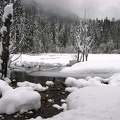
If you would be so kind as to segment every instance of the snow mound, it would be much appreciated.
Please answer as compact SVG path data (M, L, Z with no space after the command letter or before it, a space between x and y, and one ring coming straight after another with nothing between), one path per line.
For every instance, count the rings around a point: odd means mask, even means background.
M15 89L14 89L8 85L9 84L4 81L0 80L0 93L2 96L0 99L0 114L12 114L16 112L20 111L20 113L22 113L32 109L36 109L40 108L41 105L40 101L41 97L40 94L33 90L32 88L28 87L29 88L23 87L19 87Z
M50 84L51 86L55 84L51 81L46 81L46 83L45 84L49 86Z
M70 91L71 92L75 90L75 88L80 88L88 86L98 86L103 85L102 82L103 79L99 77L93 77L95 78L90 77L89 80L83 79L77 79L70 77L68 77L67 79L66 77L65 84L65 85L69 87L65 89L67 90L65 91Z
M64 112L65 111L67 110L67 105L68 104L64 103L60 106L58 104L54 104L53 107L59 110L62 110L62 108Z
M54 104L53 107L59 110L61 109L61 106L57 105L59 104Z
M73 87L67 87L66 86L65 91L72 92L78 89L79 88Z
M2 95L2 96L8 91L14 89L7 84L9 83L4 82L6 81L0 80L0 95Z
M120 86L120 73L116 73L114 74L110 77L106 79L104 79L100 77L93 77L93 78L89 76L84 79L78 79L70 77L66 78L65 83L66 87L67 85L66 91L72 92L73 91L77 89L75 88L80 88L88 86L107 86L105 85L110 86Z
M109 85L118 86L120 86L120 73L116 73L114 74L109 78L104 80L104 81L109 83Z
M17 86L22 87L32 87L34 90L39 91L44 91L48 88L47 87L43 87L40 83L38 84L33 83L26 81L24 82L17 82Z
M68 96L66 101L67 103L67 109L70 110L76 109L76 114L80 114L86 117L92 116L100 119L100 120L104 119L105 120L109 120L110 118L110 117L115 120L118 120L120 118L119 109L120 111L120 106L119 102L120 98L120 89L119 87L105 86L97 87L93 87L89 86L91 87L87 87L80 89L79 89L75 91ZM77 120L79 120L78 118Z

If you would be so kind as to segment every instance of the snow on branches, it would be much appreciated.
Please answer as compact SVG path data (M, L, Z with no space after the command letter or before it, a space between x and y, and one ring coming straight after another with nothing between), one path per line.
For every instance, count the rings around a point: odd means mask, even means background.
M91 45L93 41L92 37L88 35L88 24L85 19L81 20L80 20L76 28L76 30L75 34L78 48L78 62L79 60L79 53L81 53L81 55L80 62L81 60L84 61L84 56L86 58L86 62L87 60L89 51L91 47Z
M1 61L0 72L2 73L1 78L3 78L7 76L8 65L9 57L9 52L10 38L10 30L11 26L13 19L12 21L13 13L13 4L8 1L8 3L4 8L4 12L2 17L3 25L0 31L0 32L2 35L2 39L0 47L0 54L1 52L0 58L2 62Z
M11 3L7 5L6 5L4 9L4 13L2 19L3 22L5 22L6 18L7 20L9 16L13 16L13 4Z

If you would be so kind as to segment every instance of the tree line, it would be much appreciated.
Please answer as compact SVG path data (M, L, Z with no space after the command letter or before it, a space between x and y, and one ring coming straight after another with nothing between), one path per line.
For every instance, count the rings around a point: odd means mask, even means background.
M87 18L84 19L80 18L76 15L67 11L63 11L67 14L64 15L60 13L61 9L51 9L47 10L43 7L45 6L37 5L34 1L31 5L22 3L21 0L17 0L14 5L13 8L14 8L13 19L14 21L11 28L10 48L11 53L47 53L51 52L64 53L72 53L77 51L78 49L78 43L76 37L78 33L78 26L82 26L80 21L85 21L85 19L87 19L87 34L89 38L91 36L93 40L90 51L92 53L110 53L119 52L120 46L120 20L115 20L114 18L111 20L106 17L105 19L100 19L102 20L96 19L94 20ZM4 0L0 0L0 27L2 27L2 20L1 20L3 12ZM0 38L2 38L1 35Z

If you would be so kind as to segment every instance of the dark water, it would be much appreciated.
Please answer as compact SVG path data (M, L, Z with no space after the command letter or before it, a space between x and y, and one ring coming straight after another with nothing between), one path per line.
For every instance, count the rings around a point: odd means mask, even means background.
M63 80L68 77L80 78L84 78L83 79L88 76L94 77L99 76L97 77L107 78L113 75L109 73L105 73L101 74L103 73L100 74L96 73L86 74L70 73L62 73L58 71L56 72L46 72L42 71L34 72L29 73L21 71L13 71L11 74L11 80L16 79L14 80L21 81L26 81L38 83L44 83L46 81L53 81L53 82L59 79Z
M13 71L11 74L11 80L15 79L17 81L27 81L37 83L41 83L41 84L46 82L47 81L53 81L54 82L60 80L62 81L65 80L66 77L58 76L54 76L52 73L54 72L51 72L51 76L49 76L46 72L44 73L40 72L40 74L36 74L38 75L32 73L31 75L31 73L27 73L22 71Z

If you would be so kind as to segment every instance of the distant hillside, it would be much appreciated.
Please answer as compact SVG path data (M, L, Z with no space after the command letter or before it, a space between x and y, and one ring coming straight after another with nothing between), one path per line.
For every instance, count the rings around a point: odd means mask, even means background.
M31 1L33 2L29 2L25 0L23 0L22 4L26 10L32 11L36 9L37 10L38 10L39 15L43 17L43 16L48 19L49 19L49 20L54 18L55 19L66 20L70 21L74 21L79 20L79 17L75 14L70 11L66 10L66 9L55 6L52 7L52 6L40 4L39 2L39 4L36 2Z
M20 8L20 3L19 1L16 5L16 8L14 14L15 23L14 30L19 31L17 42L18 40L19 42L23 33L25 35L24 40L26 42L22 43L22 44L20 49L15 52L19 52L28 53L35 52L33 53L50 52L67 52L66 47L71 47L71 45L73 49L71 51L69 50L71 52L75 51L73 45L74 47L75 42L74 31L74 26L77 21L79 21L79 17L71 12L67 10L63 9L59 7L55 7L47 6L42 4L38 4L35 2L24 2L23 1ZM22 9L20 10L19 11L23 11L21 15L18 16L18 12L18 8ZM18 28L16 28L16 24L17 24L20 23L18 27L17 25ZM18 22L17 21L18 19L22 20ZM24 28L21 28L21 26L24 26ZM15 18L18 17L17 19ZM19 27L20 25L20 29Z

